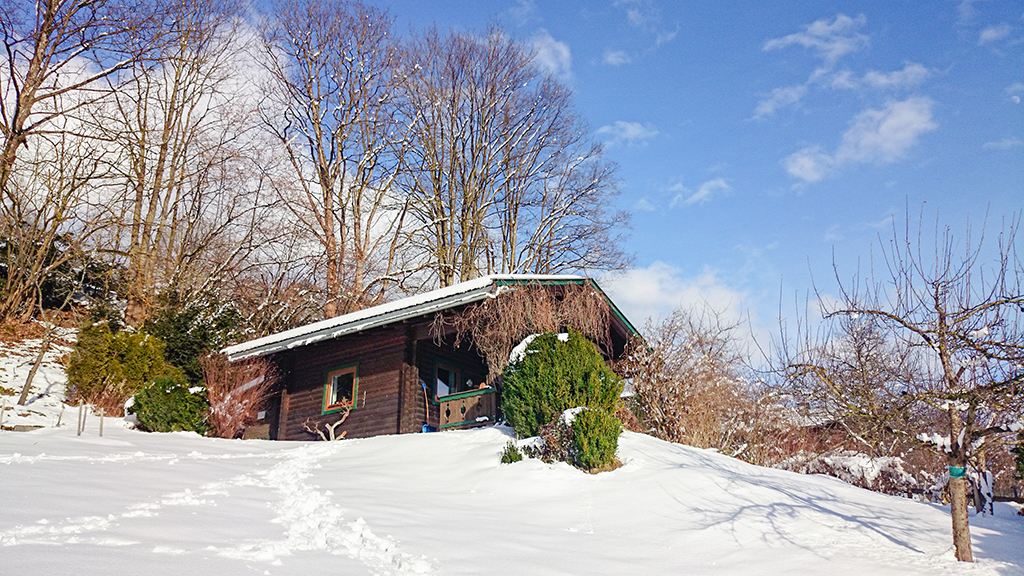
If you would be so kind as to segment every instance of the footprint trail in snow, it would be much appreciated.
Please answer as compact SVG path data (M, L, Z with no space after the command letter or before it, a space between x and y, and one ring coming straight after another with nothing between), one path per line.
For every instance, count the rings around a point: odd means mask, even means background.
M270 505L277 516L271 521L283 525L285 538L276 540L262 539L229 546L204 548L225 557L281 564L281 558L302 551L319 551L348 556L361 562L375 574L386 576L401 576L434 573L434 566L424 557L403 553L393 539L376 535L362 518L346 522L342 508L333 502L330 493L308 483L311 472L322 458L335 452L339 445L318 444L300 447L277 455L282 461L265 471L244 474L223 481L206 484L195 493L189 489L164 495L153 501L130 505L120 514L71 518L54 524L44 519L33 525L21 526L0 533L0 547L30 544L80 544L130 546L141 542L93 535L134 518L155 516L162 508L174 506L216 506L215 497L229 497L231 487L246 486L273 490L280 499ZM157 546L153 552L182 554L187 551L172 547ZM113 459L148 459L146 454L137 453L131 457ZM184 458L203 458L201 454L193 453Z

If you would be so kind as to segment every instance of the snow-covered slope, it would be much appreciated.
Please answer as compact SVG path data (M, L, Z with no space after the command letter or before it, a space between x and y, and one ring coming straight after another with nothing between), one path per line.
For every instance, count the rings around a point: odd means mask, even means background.
M995 518L972 519L977 565L956 564L951 553L948 514L943 508L861 490L834 479L755 467L724 456L629 433L622 436L619 455L626 465L614 471L591 476L562 464L550 465L531 460L504 466L497 461L508 436L499 428L316 443L211 440L191 434L148 434L127 430L108 419L104 437L98 437L95 419L79 438L71 425L26 433L0 432L0 567L9 574L489 574L831 574L1022 574L1024 523L1009 505L997 507Z

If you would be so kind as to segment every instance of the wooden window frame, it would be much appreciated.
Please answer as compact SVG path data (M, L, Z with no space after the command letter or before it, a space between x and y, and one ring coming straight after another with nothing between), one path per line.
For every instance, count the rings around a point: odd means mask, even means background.
M456 364L445 359L435 359L433 369L432 387L433 389L433 402L436 406L440 404L439 398L444 398L438 396L437 383L438 369L440 368L456 374L456 384L454 391L450 386L449 395L459 393L458 388L463 382L463 369Z
M330 404L330 400L333 395L334 378L343 374L352 374L352 409L355 409L358 396L358 363L352 363L329 370L326 375L324 387L322 410L322 414L327 414L339 412L347 408L346 403L340 403Z

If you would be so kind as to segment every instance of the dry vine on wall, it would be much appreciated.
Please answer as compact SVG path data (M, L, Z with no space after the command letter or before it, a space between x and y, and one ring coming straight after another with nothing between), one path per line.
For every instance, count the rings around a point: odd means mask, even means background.
M529 335L544 332L559 332L570 328L594 342L611 356L610 309L602 293L590 284L545 285L538 283L511 286L500 286L482 302L472 305L453 315L436 314L431 330L433 337L439 341L450 331L454 331L455 345L459 346L465 339L470 338L486 361L488 368L488 385L494 385L506 366L513 347Z

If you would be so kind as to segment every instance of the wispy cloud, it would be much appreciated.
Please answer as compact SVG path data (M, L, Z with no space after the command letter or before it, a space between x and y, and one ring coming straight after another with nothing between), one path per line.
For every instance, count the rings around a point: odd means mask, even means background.
M991 42L995 42L1006 38L1012 32L1012 27L1006 23L996 25L987 27L982 30L979 35L978 45L982 45Z
M767 41L761 48L765 51L777 50L796 45L811 49L823 60L827 68L831 69L841 57L865 48L869 45L869 37L856 31L867 22L864 14L853 18L839 13L832 21L825 19L818 20L807 26L803 31Z
M517 24L521 26L525 24L534 17L536 10L536 4L534 0L517 0L516 5L508 9L507 12Z
M568 81L572 79L572 58L570 48L566 43L555 40L546 29L540 29L530 40L535 53L535 59L539 66L561 80Z
M657 207L646 198L642 198L633 205L634 210L646 212L654 212Z
M986 142L982 145L984 149L993 150L1007 150L1019 147L1024 144L1018 137L1010 136L997 141Z
M958 19L961 24L966 24L970 22L974 19L976 12L973 5L980 0L960 0L957 9L958 15Z
M619 66L629 64L632 62L632 58L627 52L620 50L606 50L603 56L603 63L612 66Z
M673 41L678 34L681 27L677 24L673 29L668 29L662 26L663 19L660 9L650 0L615 0L612 5L623 10L627 21L630 26L653 36L655 47Z
M807 86L802 84L794 86L784 87L774 89L768 97L759 101L755 108L754 115L754 119L762 119L774 115L776 111L784 107L797 103L804 97L807 92Z
M685 200L685 204L704 203L710 201L712 197L730 192L733 188L722 178L717 178L707 181L701 184L697 191Z
M885 164L899 161L916 144L921 134L934 130L938 126L933 119L932 109L933 103L929 98L917 96L900 101L889 102L884 108L864 110L855 117L850 128L844 133L838 148L833 154L828 154L819 146L807 147L787 157L782 163L790 175L809 183L820 181L842 165L853 163L868 163Z
M646 319L658 320L669 316L676 309L703 311L708 310L720 314L729 322L739 322L746 319L744 301L749 297L746 293L726 285L713 270L707 269L695 277L684 277L680 269L661 262L655 262L649 266L610 273L600 279L601 285L635 324L639 325Z
M730 193L733 189L724 178L719 177L706 181L700 185L696 191L692 191L681 183L678 183L669 188L669 191L675 193L673 198L670 203L670 208L674 208L681 205L693 205L691 204L710 202L714 197Z
M897 90L904 89L911 89L917 87L930 75L930 71L924 65L917 63L907 62L903 69L887 73L871 70L864 74L863 80L865 84L877 88Z
M655 137L659 134L658 130L650 124L643 124L636 122L619 121L601 127L596 131L598 135L605 137L606 141L611 145L640 143Z
M820 146L814 146L805 148L787 157L783 162L786 171L792 176L809 183L817 182L829 175L835 164L834 158L822 150Z

